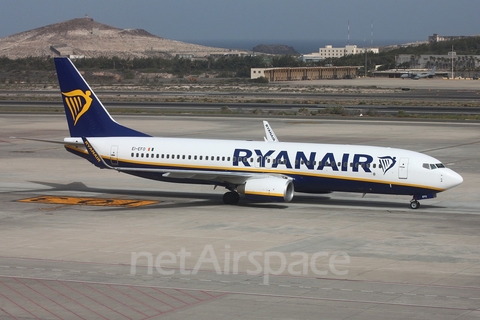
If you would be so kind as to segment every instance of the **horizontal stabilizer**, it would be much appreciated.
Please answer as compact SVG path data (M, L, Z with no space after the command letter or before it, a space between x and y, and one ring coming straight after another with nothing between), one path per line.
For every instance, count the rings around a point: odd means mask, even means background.
M17 139L31 141L35 141L48 143L66 145L70 145L83 146L84 144L82 140L83 139L75 138L66 138L62 141L57 140L37 139L33 138L17 137L11 137L11 139Z

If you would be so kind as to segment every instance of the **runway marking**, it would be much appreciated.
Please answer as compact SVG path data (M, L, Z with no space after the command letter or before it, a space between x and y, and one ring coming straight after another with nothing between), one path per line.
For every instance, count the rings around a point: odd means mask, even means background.
M74 205L102 206L115 207L137 207L150 205L158 203L160 201L152 200L128 199L100 198L86 197L73 197L51 196L41 196L37 197L17 200L20 202L53 204Z

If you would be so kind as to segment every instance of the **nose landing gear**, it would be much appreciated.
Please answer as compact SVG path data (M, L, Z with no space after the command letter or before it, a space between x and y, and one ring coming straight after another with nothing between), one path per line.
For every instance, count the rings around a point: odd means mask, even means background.
M437 194L435 193L431 193L429 194L419 194L413 195L413 197L411 201L410 202L410 208L413 209L418 209L420 206L420 201L419 203L418 199L424 200L427 199L431 199L436 198Z

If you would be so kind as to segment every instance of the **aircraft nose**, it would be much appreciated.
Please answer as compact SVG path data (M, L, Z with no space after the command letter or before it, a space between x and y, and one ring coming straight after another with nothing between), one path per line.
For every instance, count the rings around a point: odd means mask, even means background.
M447 188L449 189L455 187L459 185L463 182L463 177L454 171L450 169L447 170L449 171L446 171L443 177L445 183Z

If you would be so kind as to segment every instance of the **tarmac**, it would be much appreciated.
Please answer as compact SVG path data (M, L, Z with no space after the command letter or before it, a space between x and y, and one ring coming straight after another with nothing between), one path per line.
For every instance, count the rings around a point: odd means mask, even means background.
M146 180L107 170L101 170L65 151L62 145L11 138L15 137L60 140L69 135L64 115L1 114L0 120L0 319L20 318L63 319L239 319L476 319L480 318L480 169L478 165L480 123L440 122L280 118L268 119L280 141L355 144L402 148L423 152L436 158L463 176L464 184L423 202L418 211L408 208L410 197L346 193L319 195L296 194L291 203L261 204L242 201L236 206L223 205L223 190L205 186L173 184ZM264 131L260 118L182 117L136 115L115 117L118 122L156 136L253 140L263 140Z
M327 79L304 81L282 81L276 82L273 84L281 85L298 86L300 87L305 85L333 87L339 87L378 88L399 88L435 90L446 90L475 91L480 90L480 80L466 79L447 79L437 78L412 80L414 79L386 78L384 77L368 78L359 77L354 79Z

